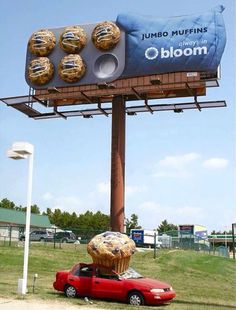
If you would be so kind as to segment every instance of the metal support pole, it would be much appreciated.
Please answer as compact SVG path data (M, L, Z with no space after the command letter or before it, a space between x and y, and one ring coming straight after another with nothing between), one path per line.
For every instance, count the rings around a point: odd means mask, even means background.
M154 236L154 259L156 259L156 251L157 249L156 250L157 244L156 246L157 240L157 235L155 231Z
M233 243L232 241L233 245L233 258L235 261L235 232L234 228L236 225L235 223L232 223L232 239Z
M9 246L11 246L12 236L12 227L10 224L9 231Z
M124 232L124 194L125 172L125 108L125 104L124 100L122 96L114 96L112 103L112 130L111 153L111 185L110 208L110 226L112 231Z
M56 238L55 240L56 232L56 228L54 228L54 234L53 238L54 246L54 250L56 247Z

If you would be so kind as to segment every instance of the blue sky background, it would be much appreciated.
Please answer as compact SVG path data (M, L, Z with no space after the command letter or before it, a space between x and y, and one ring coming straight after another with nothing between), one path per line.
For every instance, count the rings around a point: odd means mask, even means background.
M226 26L227 42L221 63L222 76L219 88L208 89L206 98L199 100L226 100L228 108L212 109L199 111L188 111L178 114L170 112L157 113L153 115L146 113L140 114L135 117L127 117L126 138L126 185L125 214L128 219L133 212L139 216L139 224L148 229L156 228L164 219L175 224L193 223L206 225L209 231L230 229L232 222L236 222L235 199L235 50L235 25L236 9L234 0L163 1L155 0L145 1L141 0L97 1L62 0L58 1L33 1L1 0L0 5L0 26L1 32L0 57L0 98L27 94L29 90L24 78L26 49L28 40L33 31L43 28L51 28L109 20L115 20L119 13L126 12L162 17L185 15L204 12L222 3L226 8L223 14ZM47 207L60 209L79 214L88 210L95 211L99 210L109 215L110 207L110 162L111 118L99 116L92 119L78 118L34 121L13 109L1 104L0 109L0 199L7 198L22 206L26 204L27 161L14 161L6 158L6 151L14 141L27 141L35 145L35 153L33 187L33 203L38 205L43 212Z

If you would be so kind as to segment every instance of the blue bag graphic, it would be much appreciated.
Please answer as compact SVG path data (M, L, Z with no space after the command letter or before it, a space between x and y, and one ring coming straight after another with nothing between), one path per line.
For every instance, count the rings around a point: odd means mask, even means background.
M218 6L213 9L201 15L197 14L185 16L166 18L142 17L131 14L119 14L116 23L126 32L126 62L122 77L146 75L164 73L184 71L200 71L215 72L220 63L226 41L226 36L224 23L222 15L224 8L223 6Z

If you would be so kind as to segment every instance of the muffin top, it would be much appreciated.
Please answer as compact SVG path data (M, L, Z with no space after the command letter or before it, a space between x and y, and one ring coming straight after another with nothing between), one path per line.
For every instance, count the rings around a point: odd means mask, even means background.
M31 61L28 68L28 72L27 72L29 80L33 83L37 85L43 85L49 82L51 79L53 75L54 71L54 67L53 65L47 57L37 57Z
M121 34L120 31L119 27L114 23L109 21L103 21L105 22L98 23L94 29L92 33L92 41L96 48L103 51L106 50L110 50L116 46L120 39Z
M40 29L32 34L28 42L28 47L31 53L37 56L46 56L50 54L54 48L56 44L56 38L52 31L50 31L47 29Z
M90 255L95 258L106 259L121 259L126 257L130 257L135 251L135 245L134 241L130 239L127 235L117 232L115 232L107 231L103 233L98 235L91 239L87 246L87 250Z
M61 79L65 81L65 82L72 83L79 81L84 75L86 70L86 67L84 62L80 55L76 54L70 54L62 58L58 66L58 73Z
M86 34L83 28L82 28L78 26L69 26L71 27L66 27L64 31L61 33L59 43L60 46L65 52L70 53L76 53L80 51L86 44L87 40Z

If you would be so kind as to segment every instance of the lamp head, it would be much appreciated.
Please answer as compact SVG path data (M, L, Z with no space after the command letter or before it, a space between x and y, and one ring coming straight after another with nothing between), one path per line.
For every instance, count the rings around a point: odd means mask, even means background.
M16 152L11 149L7 151L7 157L11 158L16 160L23 159L27 158L27 155L20 154Z
M33 154L33 149L34 149L33 145L27 142L17 142L13 143L12 147L12 151L13 151L22 155L27 155L25 156Z

